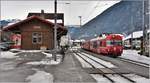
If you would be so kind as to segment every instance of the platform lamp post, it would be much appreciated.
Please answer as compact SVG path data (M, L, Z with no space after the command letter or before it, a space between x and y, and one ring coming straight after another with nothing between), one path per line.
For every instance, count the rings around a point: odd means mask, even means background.
M148 15L149 9L149 2L150 4L149 0L143 0L143 46L142 44L143 47L142 52L143 50L143 55L147 56L146 55L146 51L149 49L147 49L148 39L148 34L147 36L148 32L147 34L147 28L149 28L149 13Z
M55 0L54 3L54 52L53 57L56 62L57 56L56 58L57 48L57 0Z
M80 20L80 28L82 25L82 21L81 23L82 19L82 16L78 16Z

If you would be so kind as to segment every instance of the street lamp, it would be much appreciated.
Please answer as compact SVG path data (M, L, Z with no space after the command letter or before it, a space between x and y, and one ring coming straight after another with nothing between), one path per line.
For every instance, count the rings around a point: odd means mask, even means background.
M82 16L78 16L80 20L80 28L82 24L82 22L81 24L82 18Z
M57 46L57 0L55 0L54 3L54 51L55 53L53 55L55 62L57 58L57 56L56 58Z
M58 43L57 40L57 0L55 0L54 3L54 53L53 55L55 62L57 58L56 55ZM71 4L69 3L64 3L67 4Z

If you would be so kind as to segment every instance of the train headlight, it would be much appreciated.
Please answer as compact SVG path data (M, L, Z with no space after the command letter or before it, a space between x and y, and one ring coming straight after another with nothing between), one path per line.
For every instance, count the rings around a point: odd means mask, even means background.
M109 53L109 48L108 51Z
M113 49L116 50L116 48Z

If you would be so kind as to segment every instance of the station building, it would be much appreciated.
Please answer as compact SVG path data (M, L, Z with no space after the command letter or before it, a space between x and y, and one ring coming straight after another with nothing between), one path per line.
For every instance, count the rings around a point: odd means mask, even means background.
M3 31L6 33L10 33L10 32L14 34L22 36L20 38L20 40L18 39L14 41L17 43L21 42L20 43L20 49L29 50L38 50L44 47L46 49L50 49L50 50L54 48L54 23L49 21L50 20L54 20L54 13L44 13L43 9L42 11L41 9L41 13L29 13L26 19L21 21L8 26L4 27ZM64 15L63 13L59 13L58 15L57 13L57 19L62 19L62 23L58 24L57 25L57 37L58 41L57 42L60 40L61 36L66 35L67 31L67 30L64 26Z

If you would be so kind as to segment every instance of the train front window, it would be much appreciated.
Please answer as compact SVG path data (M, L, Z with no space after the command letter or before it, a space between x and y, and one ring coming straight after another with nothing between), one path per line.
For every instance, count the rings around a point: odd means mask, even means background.
M122 41L120 40L107 40L107 44L108 46L112 46L114 45L117 46L115 45L119 46L122 45Z

